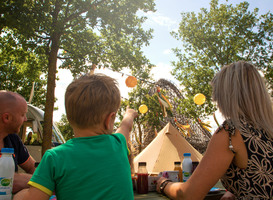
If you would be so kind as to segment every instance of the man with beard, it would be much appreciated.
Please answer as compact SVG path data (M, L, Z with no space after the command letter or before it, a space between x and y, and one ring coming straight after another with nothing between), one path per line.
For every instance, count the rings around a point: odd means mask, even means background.
M26 116L27 110L27 104L24 98L20 95L16 93L8 91L2 90L0 92L0 149L5 148L14 148L14 153L15 171L13 187L13 193L16 193L24 189L29 187L27 184L33 173L35 169L35 160L30 156L28 151L17 134L19 132L22 125L27 120ZM18 165L23 169L26 173L18 173ZM17 196L20 194L19 192Z

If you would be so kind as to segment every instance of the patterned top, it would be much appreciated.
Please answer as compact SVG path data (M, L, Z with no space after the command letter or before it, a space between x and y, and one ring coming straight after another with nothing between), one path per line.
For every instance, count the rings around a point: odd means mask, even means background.
M242 169L238 167L232 162L226 173L221 179L223 186L237 197L237 199L245 199L249 200L260 199L258 200L267 199L272 199L273 195L273 139L268 137L263 130L258 130L248 123L241 121L240 132L246 146L248 155L248 163L246 169ZM229 134L230 138L230 143L229 147L234 153L232 144L231 143L231 136L235 134L235 127L231 121L232 120L226 120L219 128L216 132L217 133L222 129L226 130Z

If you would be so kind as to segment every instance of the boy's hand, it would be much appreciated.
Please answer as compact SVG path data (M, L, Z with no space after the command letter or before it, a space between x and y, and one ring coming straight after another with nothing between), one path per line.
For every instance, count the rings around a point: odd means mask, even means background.
M127 106L126 111L125 113L122 121L126 118L127 118L133 121L138 115L138 113L133 109L129 108L129 106ZM132 124L133 126L133 123Z

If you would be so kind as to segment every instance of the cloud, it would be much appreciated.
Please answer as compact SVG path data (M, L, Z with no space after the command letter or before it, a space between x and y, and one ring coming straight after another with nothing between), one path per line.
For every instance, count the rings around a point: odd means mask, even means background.
M170 30L177 29L179 22L170 18L170 17L165 16L157 12L158 13L150 12L146 13L142 12L141 15L143 15L147 17L146 23L151 24L156 24L160 26L167 27L169 31Z
M172 66L169 64L163 63L161 62L156 64L156 68L155 66L151 71L151 74L153 74L153 77L156 81L162 78L173 81L174 79L174 78L171 74Z
M165 49L163 52L163 54L168 55L172 54L172 50L170 49Z
M153 15L151 19L156 23L162 26L171 27L172 27L172 26L177 24L176 21L173 20L168 17L162 16L158 14L157 15Z

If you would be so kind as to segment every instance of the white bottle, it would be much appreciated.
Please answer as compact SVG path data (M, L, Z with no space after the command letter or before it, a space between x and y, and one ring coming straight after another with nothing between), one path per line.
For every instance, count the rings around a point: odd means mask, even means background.
M186 182L190 177L192 173L192 166L191 153L184 153L184 158L182 163L183 177L183 182Z
M11 200L12 198L12 193L13 181L15 169L14 161L12 155L14 153L14 149L12 148L2 148L1 150L0 167L0 200Z

